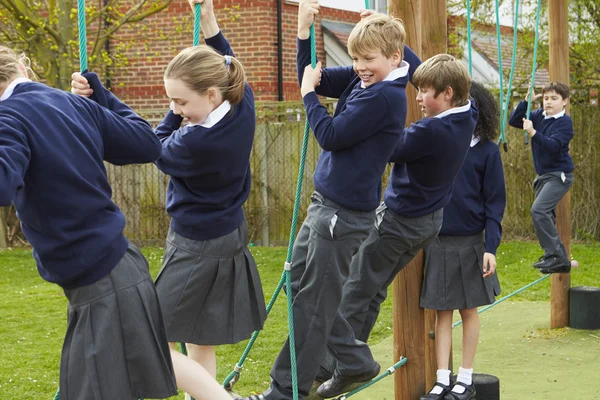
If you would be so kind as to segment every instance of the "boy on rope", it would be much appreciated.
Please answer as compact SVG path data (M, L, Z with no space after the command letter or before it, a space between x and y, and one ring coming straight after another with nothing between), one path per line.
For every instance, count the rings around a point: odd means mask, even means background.
M514 127L526 130L531 137L531 145L534 167L537 175L533 182L533 186L535 193L535 199L530 211L538 239L544 253L534 265L543 273L550 273L569 272L571 268L570 259L555 227L556 217L555 208L573 184L574 178L574 163L569 151L569 144L574 135L573 121L565 110L569 96L569 86L559 82L551 82L542 89L542 94L536 95L533 89L528 94L526 100L521 101L510 116L509 124ZM529 95L533 101L543 97L543 108L531 112L529 119L526 118Z
M162 144L162 152L156 163L157 167L170 177L167 193L167 211L172 218L162 268L156 280L156 287L166 325L167 336L172 349L178 341L186 343L189 355L187 365L201 364L215 379L216 375L215 345L236 343L249 338L254 331L262 329L266 316L263 292L256 264L248 248L248 232L242 206L249 196L251 182L250 159L255 127L254 95L245 78L242 64L235 58L230 45L218 26L212 0L189 0L190 5L201 4L201 26L208 46L198 46L185 49L169 63L165 72L165 89L172 102L171 109L155 131ZM215 398L204 392L186 390L196 381L191 373L183 379L177 378L183 389L197 399ZM76 94L89 95L86 82L77 75ZM176 365L182 355L177 353Z
M31 81L28 72L28 60L23 56L19 57L10 49L0 45L0 206L15 205L24 235L31 244L39 273L46 280L61 286L68 300L68 325L61 358L60 374L61 400L167 398L177 394L175 378L159 303L146 260L138 248L127 240L123 234L126 219L111 199L111 191L103 161L118 165L154 162L160 155L161 147L149 124L111 94L106 92L106 108L84 98ZM100 89L102 83L91 73L88 78Z
M477 307L492 304L500 293L500 286L495 272L496 266L495 254L502 235L501 223L506 205L506 190L500 151L495 142L499 125L499 109L494 97L482 84L472 81L470 93L477 103L479 111L479 117L466 159L456 178L450 202L444 208L444 217L439 236L425 249L425 270L420 302L421 307L436 310L435 339L438 371L435 386L420 400L474 400L476 393L472 379L474 359L479 338L480 323ZM452 340L452 324L453 310L459 310L463 323L462 344L462 361L455 384L451 387L449 363Z
M382 205L378 208L376 223L371 227L368 237L352 260L350 275L343 288L340 312L345 323L331 330L329 346L333 359L326 359L319 372L319 378L327 380L316 390L319 396L327 398L337 396L350 390L356 384L364 382L373 377L369 372L379 367L366 344L379 313L380 305L387 297L387 289L395 277L414 257L419 250L427 246L437 235L442 224L443 208L450 200L455 178L466 157L478 117L478 110L469 99L470 78L467 69L460 61L447 54L439 54L423 62L414 73L411 83L418 88L417 102L426 117L404 129L400 140L389 160L394 164Z
M349 51L354 60L354 66L321 69L320 63L313 70L311 64L310 28L319 9L319 0L301 0L298 12L298 45L297 62L299 82L310 125L322 150L314 175L315 191L304 222L301 227L294 245L291 272L293 284L293 310L299 398L307 398L326 348L329 334L336 320L341 318L338 309L343 284L347 277L351 259L366 236L375 219L375 210L379 202L381 190L381 177L393 150L398 142L406 117L406 89L410 66L403 58L403 53L416 58L404 45L405 31L401 22L395 18L379 15L364 19L355 26L348 40ZM289 342L286 341L271 370L271 386L263 394L251 396L248 399L288 400L293 398ZM317 94L339 99L334 115L330 116L319 101ZM370 377L378 375L379 365L370 370Z

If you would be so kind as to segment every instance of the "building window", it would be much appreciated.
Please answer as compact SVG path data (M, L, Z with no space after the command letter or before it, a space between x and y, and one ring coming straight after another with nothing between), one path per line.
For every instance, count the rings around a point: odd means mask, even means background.
M381 13L387 13L388 9L388 4L387 0L369 0L369 8Z

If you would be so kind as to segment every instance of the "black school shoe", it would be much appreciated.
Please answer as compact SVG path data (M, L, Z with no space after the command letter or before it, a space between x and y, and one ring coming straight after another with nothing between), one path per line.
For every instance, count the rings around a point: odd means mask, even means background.
M539 258L538 261L533 264L534 268L538 268L538 269L543 267L545 262L546 262L546 256L545 254Z
M444 399L446 394L451 391L451 386L447 385L449 386L443 384L439 382L436 382L430 391L431 392L435 386L439 386L443 389L441 393L437 394L429 393L425 395L420 397L420 400L442 400Z
M443 400L475 400L476 391L475 386L473 383L471 385L467 385L461 382L456 381L455 385L463 386L466 390L462 393L456 393L451 391L448 391Z
M316 392L319 397L328 398L336 397L353 389L358 385L366 383L376 377L379 374L381 367L376 361L371 370L370 370L358 375L346 376L339 375L336 370L333 377L321 385Z
M568 266L570 270L570 265L571 265L570 261L567 257L552 255L537 263L537 267L541 270L545 269L564 268Z

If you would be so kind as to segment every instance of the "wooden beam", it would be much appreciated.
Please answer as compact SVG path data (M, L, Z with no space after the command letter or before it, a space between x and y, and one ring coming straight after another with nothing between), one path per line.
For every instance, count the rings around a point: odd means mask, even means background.
M568 0L548 0L549 35L549 52L550 60L549 71L551 80L569 84L568 4ZM569 302L570 274L565 274L553 274L551 281L551 328L560 328L569 325ZM570 193L567 193L559 203L556 210L557 218L556 224L559 235L569 255L571 242L570 232L571 224Z

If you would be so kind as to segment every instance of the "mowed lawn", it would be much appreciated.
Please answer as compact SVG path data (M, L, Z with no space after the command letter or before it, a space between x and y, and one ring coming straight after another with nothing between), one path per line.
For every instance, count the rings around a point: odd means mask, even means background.
M58 286L44 282L39 276L29 249L0 250L0 341L0 399L52 399L58 386L60 352L66 326L66 299ZM282 291L264 327L245 364L240 382L235 386L236 391L243 393L264 390L268 385L270 368L287 335L287 323L285 295ZM498 269L504 296L540 277L540 273L530 266L542 253L535 242L510 242L502 244L498 251ZM600 286L600 243L577 243L572 245L572 256L579 261L580 267L572 271L572 286ZM280 279L286 254L286 248L273 248L251 247L260 271L266 298L270 299ZM221 380L230 372L242 353L246 343L218 348L219 380ZM391 295L384 305L371 339L373 345L392 334ZM550 279L543 282L514 297L514 301L524 300L548 301L550 296ZM145 248L144 252L150 263L152 276L156 276L160 267L163 249L157 248Z

